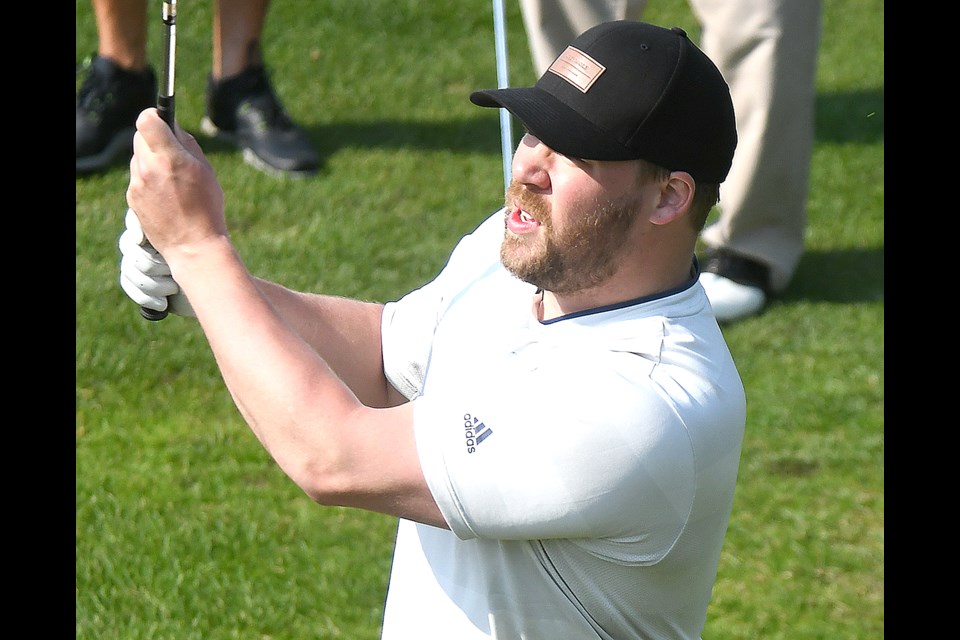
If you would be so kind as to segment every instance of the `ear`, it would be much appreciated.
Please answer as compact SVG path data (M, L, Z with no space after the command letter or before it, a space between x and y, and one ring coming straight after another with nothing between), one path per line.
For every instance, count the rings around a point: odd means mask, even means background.
M665 183L661 186L658 204L649 221L655 224L667 224L686 214L692 204L696 186L695 181L689 173L679 171L671 172Z

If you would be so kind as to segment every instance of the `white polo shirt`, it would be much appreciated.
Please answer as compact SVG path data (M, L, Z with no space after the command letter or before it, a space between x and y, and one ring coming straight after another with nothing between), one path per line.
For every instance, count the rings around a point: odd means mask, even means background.
M423 473L451 530L400 520L385 608L382 640L444 640L697 639L702 630L733 501L745 419L745 399L740 377L695 273L684 287L660 295L541 322L533 314L534 287L513 277L499 261L505 214L496 212L456 246L446 266L432 282L385 306L382 326L384 367L389 381L413 401L416 440Z

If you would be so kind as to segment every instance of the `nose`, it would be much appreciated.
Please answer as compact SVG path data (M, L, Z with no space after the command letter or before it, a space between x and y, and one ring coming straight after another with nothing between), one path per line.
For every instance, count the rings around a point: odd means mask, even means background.
M550 159L553 155L553 151L532 134L527 131L520 141L512 160L512 178L516 182L539 189L547 189L550 185L550 179L548 169Z

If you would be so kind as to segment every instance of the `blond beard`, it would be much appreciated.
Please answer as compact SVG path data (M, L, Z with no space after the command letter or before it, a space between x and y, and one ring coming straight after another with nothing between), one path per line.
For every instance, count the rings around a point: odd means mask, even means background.
M508 208L516 204L540 222L541 235L535 239L518 237L506 232L501 246L500 257L505 267L518 278L539 288L563 295L573 294L602 284L615 273L629 237L629 231L635 219L634 213L638 206L635 197L628 195L614 201L592 203L576 213L576 217L558 233L555 229L549 204L541 197L528 191L514 181L505 193Z

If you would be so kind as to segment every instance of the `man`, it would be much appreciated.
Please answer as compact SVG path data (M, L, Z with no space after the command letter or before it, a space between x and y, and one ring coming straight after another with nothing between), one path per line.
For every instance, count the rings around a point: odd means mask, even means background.
M317 502L383 512L400 518L382 629L383 640L698 638L703 627L733 501L745 416L745 391L698 277L694 243L734 156L736 137L730 92L716 68L682 31L638 22L612 22L595 26L572 42L534 87L474 92L474 104L508 108L528 128L514 155L506 205L460 241L436 279L387 305L293 291L249 275L226 234L223 193L195 140L179 129L177 139L151 109L139 116L127 198L133 212L121 237L121 285L136 303L197 317L228 387L250 428L288 476ZM159 253L143 249L144 233Z

